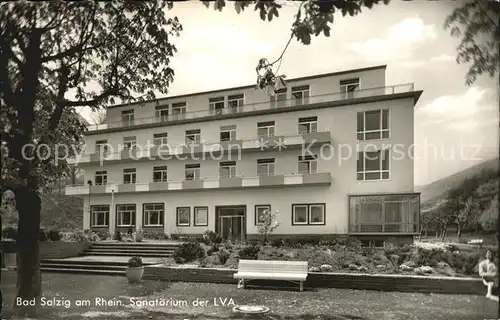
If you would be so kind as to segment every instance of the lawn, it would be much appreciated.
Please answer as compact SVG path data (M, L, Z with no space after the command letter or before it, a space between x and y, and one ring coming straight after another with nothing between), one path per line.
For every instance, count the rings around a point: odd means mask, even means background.
M479 320L496 318L498 311L497 303L480 296L424 294L349 290L339 289L322 289L300 292L292 290L266 290L259 288L237 289L235 285L188 283L176 283L145 281L139 284L128 284L125 277L83 275L43 274L43 282L44 298L70 301L71 307L43 307L37 319L182 319L290 319L300 320L311 319L324 320L328 319L337 320L355 319L362 320L398 319L441 320ZM2 286L7 306L4 313L6 319L11 319L16 277L15 271L2 272ZM233 303L239 305L264 305L271 309L268 314L254 317L238 315L232 312ZM178 306L148 306L141 308L130 304L131 296L150 303L160 299L173 302L177 300ZM96 297L109 301L122 301L122 306L96 306L95 301ZM89 300L92 304L81 308L75 305L77 300ZM209 301L207 306L193 306L193 300ZM180 303L185 300L186 306Z

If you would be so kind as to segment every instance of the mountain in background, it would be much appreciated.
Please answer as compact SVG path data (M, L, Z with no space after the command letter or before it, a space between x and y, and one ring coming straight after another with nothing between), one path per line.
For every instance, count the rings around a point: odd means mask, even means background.
M454 187L458 185L464 180L479 174L483 170L496 170L498 173L500 160L497 156L496 158L483 162L466 169L444 178L438 180L424 186L415 186L415 192L421 192L421 201L423 208L434 204L445 198L448 192Z

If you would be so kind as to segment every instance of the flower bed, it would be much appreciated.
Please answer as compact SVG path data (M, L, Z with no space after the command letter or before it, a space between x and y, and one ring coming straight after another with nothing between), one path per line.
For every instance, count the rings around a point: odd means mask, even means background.
M309 272L327 272L350 273L418 275L461 277L474 277L478 274L478 264L485 250L476 249L472 251L458 251L453 246L422 243L416 243L412 245L398 246L383 248L370 248L362 247L358 244L326 244L320 245L304 244L300 248L285 246L233 245L225 243L218 246L211 244L199 244L205 251L207 256L189 262L194 263L203 268L216 268L237 269L239 259L309 261ZM166 261L165 265L178 265L173 261Z

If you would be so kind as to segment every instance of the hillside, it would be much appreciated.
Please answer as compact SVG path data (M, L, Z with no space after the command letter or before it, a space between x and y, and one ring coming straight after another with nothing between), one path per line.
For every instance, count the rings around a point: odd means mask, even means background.
M431 206L445 197L448 191L459 184L466 179L467 179L479 174L483 170L494 170L498 171L499 167L499 158L494 158L466 169L442 179L436 181L424 186L418 186L415 188L417 192L421 192L421 202L423 207ZM492 182L484 188L495 188L496 184Z

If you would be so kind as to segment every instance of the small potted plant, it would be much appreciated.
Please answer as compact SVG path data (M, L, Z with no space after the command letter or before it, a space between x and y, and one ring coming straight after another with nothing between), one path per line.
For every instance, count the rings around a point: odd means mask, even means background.
M130 283L140 282L142 278L144 271L144 269L141 257L136 256L129 259L128 264L126 270L126 275Z
M142 242L143 238L143 233L142 231L138 231L134 233L134 238L135 242Z

